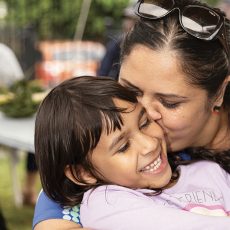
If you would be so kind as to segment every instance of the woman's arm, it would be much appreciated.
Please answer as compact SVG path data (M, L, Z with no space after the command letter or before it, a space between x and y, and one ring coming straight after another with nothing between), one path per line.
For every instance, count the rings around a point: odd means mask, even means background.
M35 226L34 230L45 230L49 229L56 230L74 230L79 229L83 230L86 229L81 227L81 225L75 223L70 221L58 219L48 219L50 220L46 220L39 223Z
M38 198L35 209L34 213L33 222L33 229L36 230L50 229L55 230L63 229L64 230L73 229L77 229L81 228L80 222L79 211L79 206L77 206L70 208L64 208L59 204L55 202L46 196L46 194L42 191L41 191Z

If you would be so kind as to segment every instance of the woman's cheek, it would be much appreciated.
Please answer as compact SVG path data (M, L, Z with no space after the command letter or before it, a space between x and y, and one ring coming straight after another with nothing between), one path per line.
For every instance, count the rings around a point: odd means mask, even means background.
M168 111L168 113L169 113L167 117L165 115L165 120L163 116L162 117L163 125L166 129L167 130L183 130L190 126L191 126L192 121L190 117L191 116L186 116L186 114L181 111L179 112L172 112Z

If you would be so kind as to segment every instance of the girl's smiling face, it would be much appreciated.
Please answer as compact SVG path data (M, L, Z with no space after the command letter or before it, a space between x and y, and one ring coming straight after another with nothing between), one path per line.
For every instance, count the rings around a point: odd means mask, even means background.
M129 55L124 57L120 72L119 80L121 84L137 92L139 101L145 108L150 118L157 122L163 129L166 137L169 151L178 151L188 147L206 146L214 139L218 124L216 116L211 113L213 105L208 99L206 91L192 85L187 82L188 76L182 72L179 61L175 53L166 49L166 50L155 51L142 45L136 45Z
M168 184L171 178L171 168L167 159L166 144L163 132L159 125L149 120L144 108L140 104L134 105L124 101L116 99L115 102L116 106L123 108L127 108L128 113L121 113L123 124L120 130L116 130L107 135L106 130L104 130L96 147L93 151L91 157L91 162L98 173L98 176L112 184L117 184L123 186L134 188L160 188Z

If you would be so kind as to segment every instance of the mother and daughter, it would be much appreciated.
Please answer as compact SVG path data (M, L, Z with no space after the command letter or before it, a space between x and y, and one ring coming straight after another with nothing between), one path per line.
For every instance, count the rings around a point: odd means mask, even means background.
M51 91L42 103L37 113L35 129L35 143L36 157L44 190L47 195L64 206L73 206L81 203L80 212L81 224L85 227L93 229L109 229L113 230L124 229L149 229L158 227L162 229L215 229L227 229L230 225L230 218L226 218L230 213L230 175L217 164L209 161L201 161L184 166L174 168L169 163L167 156L167 146L163 131L157 123L149 119L145 109L137 102L136 94L112 80L107 78L99 78L84 76L65 81Z
M134 93L140 103L145 109L150 119L154 121L147 125L142 128L142 122L135 124L133 117L132 125L127 117L137 116L139 104L130 108L129 104L136 104L135 100L125 103L128 99L114 100L115 95L110 95L112 107L127 108L126 112L119 110L110 112L120 115L111 123L111 115L104 114L105 123L101 123L101 128L108 128L107 132L102 131L94 137L89 134L91 146L83 150L91 156L84 165L90 172L84 173L83 167L75 167L76 159L69 161L60 160L57 174L52 178L53 183L46 182L45 170L39 162L43 152L39 157L38 143L42 143L43 138L45 148L52 152L53 146L48 141L49 128L52 130L55 146L59 144L59 135L54 133L57 127L51 122L40 136L37 130L35 146L45 191L56 203L47 197L43 192L40 196L35 210L34 223L35 229L76 229L81 227L74 222L79 222L77 208L64 208L59 203L73 206L80 200L84 192L103 183L120 185L133 188L147 188L147 191L131 190L127 188L105 186L107 190L102 186L97 188L91 193L85 193L80 218L84 225L97 229L97 225L91 225L99 216L107 213L104 219L108 220L110 225L106 228L110 230L118 217L119 222L124 220L113 214L110 208L111 202L118 208L118 212L128 216L132 215L132 211L140 216L131 220L137 220L142 217L142 213L148 213L152 226L162 225L167 229L183 229L180 224L187 220L187 230L191 223L198 224L195 218L200 219L201 226L191 226L191 229L205 228L210 229L222 229L218 222L229 225L228 218L203 216L178 209L183 209L195 212L205 212L210 214L210 207L215 206L214 211L220 215L228 215L227 197L222 204L220 196L229 189L229 177L230 163L230 111L229 40L230 28L229 22L220 11L193 0L179 1L138 1L136 12L141 18L127 35L124 41L121 55L122 59L119 82ZM149 175L155 184L148 184L143 178L143 184L129 184L125 176L120 176L121 181L116 182L117 175L112 171L118 167L123 167L121 163L116 164L117 157L124 157L125 166L131 171L126 176L132 176L133 161L126 159L126 154L122 152L118 154L112 153L108 139L120 131L122 135L115 142L115 146L120 143L121 150L136 153L136 156L147 156L146 160L136 163L136 174ZM225 171L221 170L217 165L202 161L188 166L179 166L180 177L173 167L173 177L164 154L164 137L168 151L172 152L172 164L182 164L186 160L200 160L205 159L217 162ZM127 132L138 128L140 136L131 143L131 151ZM110 152L106 155L96 154L103 145L99 144L104 141ZM183 179L187 169L190 175L189 180L198 190L191 191L190 185ZM208 175L212 176L209 193L203 189ZM74 135L70 139L62 139L63 148L58 151L66 151L65 143L72 143ZM64 194L64 188L68 187L68 183L72 183L74 187L70 194ZM64 118L60 113L54 113L59 116L61 128L65 131ZM53 184L61 179L68 180L63 184L58 183L59 190L53 189ZM85 184L87 185L80 197L75 191ZM127 196L137 197L131 204L125 203ZM71 94L59 100L69 102ZM87 126L96 124L83 123L84 131ZM165 224L166 220L171 220L173 226ZM157 195L152 193L160 192L158 189L163 187L163 191ZM158 179L154 172L159 170L160 174ZM160 132L158 125L163 129L164 135ZM51 158L53 164L57 164L55 158ZM56 169L47 167L50 173ZM122 174L126 172L119 168L118 172ZM145 137L147 144L148 148L144 147ZM108 191L108 203L101 198L107 198ZM84 138L79 136L81 145ZM215 180L219 183L217 190ZM214 204L215 199L221 203ZM103 205L101 212L97 209ZM127 126L128 131L122 133ZM84 119L87 113L82 113ZM80 154L80 160L85 159ZM97 167L95 173L92 167ZM84 201L89 201L88 207ZM144 219L142 224L149 221ZM194 208L188 205L195 204ZM168 196L173 199L168 201ZM48 166L48 158L45 162ZM120 208L118 204L124 204ZM84 216L84 210L88 213ZM143 151L139 150L142 145ZM184 199L180 200L182 194ZM103 221L97 223L101 225ZM117 224L115 229L119 229Z

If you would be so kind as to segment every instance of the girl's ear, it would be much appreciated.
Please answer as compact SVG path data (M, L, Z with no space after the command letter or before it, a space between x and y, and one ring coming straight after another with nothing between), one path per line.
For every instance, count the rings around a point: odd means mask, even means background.
M75 170L75 166L67 165L64 172L67 178L69 179L76 184L81 185L93 185L97 183L97 179L90 174L90 173L85 171L81 166L77 166L78 168L78 172L81 174L80 177L81 178L83 179L85 183L79 181L75 178L71 172L71 171L73 172L77 171ZM72 171L71 169L72 166Z
M215 106L220 107L221 107L223 103L223 100L227 85L230 84L230 75L228 76L227 76L223 83L221 88L220 89L216 99L215 100L213 104L214 104L214 108Z

